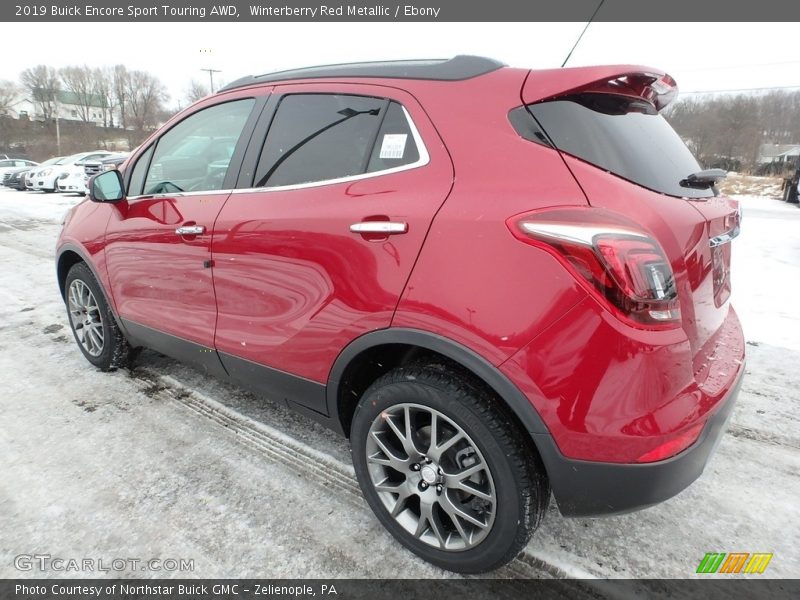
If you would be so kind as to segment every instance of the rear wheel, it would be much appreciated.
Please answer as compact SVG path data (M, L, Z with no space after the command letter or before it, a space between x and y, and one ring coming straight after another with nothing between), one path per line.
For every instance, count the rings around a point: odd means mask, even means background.
M65 298L71 329L81 351L89 362L105 371L128 365L131 355L131 349L111 313L103 292L90 269L84 262L78 262L69 270L65 282Z
M546 510L550 493L546 477L538 459L525 442L523 433L514 421L498 407L490 395L467 379L438 366L416 366L396 369L377 380L364 394L353 416L351 440L355 471L367 501L381 522L401 543L426 560L445 569L467 573L485 572L506 564L520 552L538 526Z

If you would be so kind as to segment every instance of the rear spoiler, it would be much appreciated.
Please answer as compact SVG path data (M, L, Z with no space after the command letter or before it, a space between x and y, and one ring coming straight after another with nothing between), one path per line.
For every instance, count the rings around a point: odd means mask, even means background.
M674 100L678 92L678 86L674 79L663 71L647 67L630 65L613 65L607 66L568 68L530 71L523 85L522 98L524 103L531 104L579 93L604 93L624 96L643 100L653 106L658 112Z

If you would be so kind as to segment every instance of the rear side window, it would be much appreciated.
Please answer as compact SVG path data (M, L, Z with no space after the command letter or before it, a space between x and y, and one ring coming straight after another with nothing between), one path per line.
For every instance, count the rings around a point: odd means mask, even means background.
M328 181L401 167L419 161L420 153L405 111L400 104L381 98L339 94L296 94L285 96L280 102L261 153L254 182L255 187L276 187Z
M605 94L591 94L587 93L527 106L529 110L558 149L649 189L666 194L681 197L713 197L712 189L697 189L681 186L680 182L702 168L678 135L662 116L658 115L650 105L640 100Z
M370 157L367 172L375 172L416 163L420 157L419 150L404 109L397 102L391 102L388 107Z

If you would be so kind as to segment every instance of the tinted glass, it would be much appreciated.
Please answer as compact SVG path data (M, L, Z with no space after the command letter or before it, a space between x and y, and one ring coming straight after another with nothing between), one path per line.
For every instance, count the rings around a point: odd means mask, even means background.
M583 94L556 101L545 102L528 106L549 137L559 149L649 189L674 196L707 197L714 195L712 189L694 189L681 186L680 182L690 174L702 170L697 161L672 127L645 102L604 94Z
M419 160L419 151L415 142L409 122L401 105L395 102L390 102L372 151L367 171L372 172L398 167L414 163Z
M281 100L264 145L256 172L254 187L293 185L335 179L364 173L367 166L368 156L374 142L382 111L388 105L386 100L359 96L343 95L300 94L286 96Z
M233 152L254 104L254 99L245 99L214 106L195 113L172 128L159 139L144 182L142 194L174 193L184 191L210 191L222 189ZM134 172L131 183L131 191L133 187Z
M128 196L134 196L141 195L145 176L155 146L151 146L148 150L143 153L138 159L131 173L131 176L128 188Z

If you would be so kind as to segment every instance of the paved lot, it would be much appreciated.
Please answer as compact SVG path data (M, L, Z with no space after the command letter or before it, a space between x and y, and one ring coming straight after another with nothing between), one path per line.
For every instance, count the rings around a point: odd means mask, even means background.
M54 279L53 250L62 215L79 197L0 191L0 373L5 388L0 401L0 577L86 575L91 573L19 572L12 563L18 554L46 553L65 558L193 559L194 572L155 572L128 568L113 575L235 577L453 577L408 554L381 528L361 497L353 476L347 442L306 419L151 352L145 352L132 372L99 373L89 365L75 347ZM798 500L800 496L800 310L800 209L768 198L743 198L744 225L734 251L734 297L748 338L748 373L729 431L703 477L679 496L647 511L605 519L562 519L553 505L544 523L520 559L495 574L499 577L691 577L705 552L774 552L768 573L775 577L796 577L800 571Z

